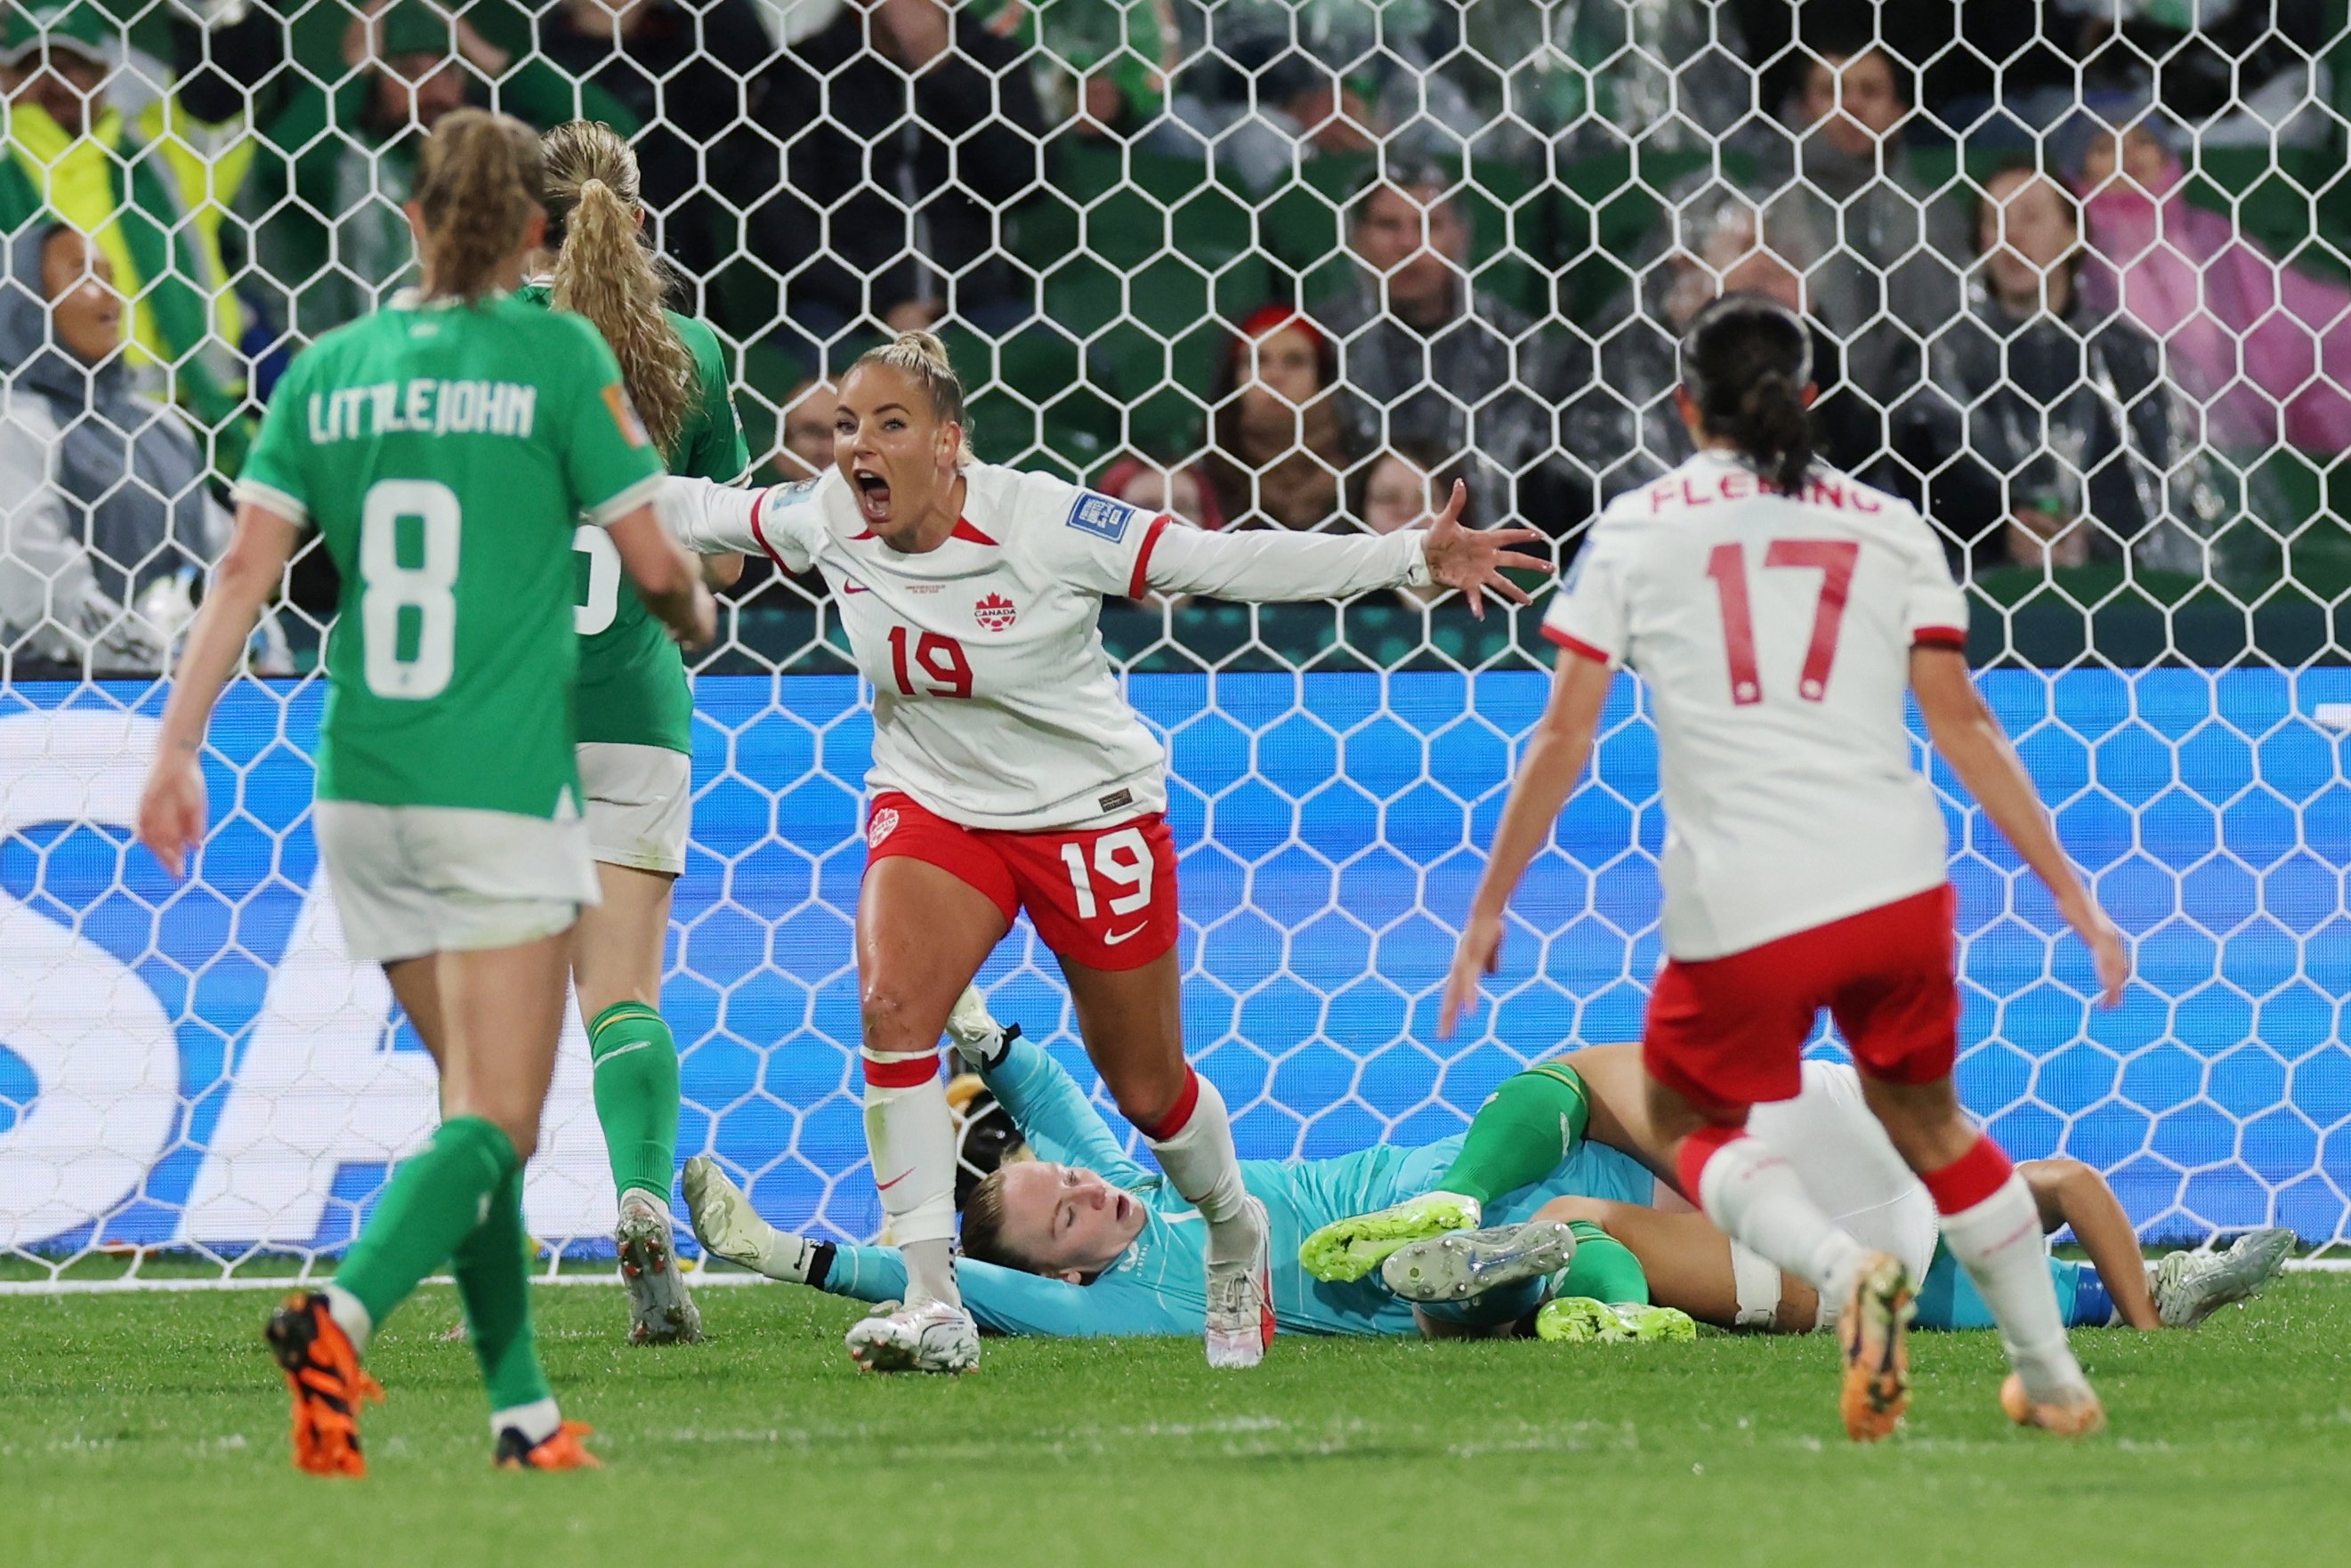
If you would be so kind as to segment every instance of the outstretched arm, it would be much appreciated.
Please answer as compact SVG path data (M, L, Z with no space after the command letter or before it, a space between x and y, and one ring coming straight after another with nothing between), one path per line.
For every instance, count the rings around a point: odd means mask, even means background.
M1548 563L1509 548L1541 537L1531 529L1469 530L1458 522L1468 491L1458 482L1444 512L1426 529L1405 529L1383 536L1347 536L1261 530L1213 533L1169 523L1165 517L1155 524L1138 572L1142 584L1165 594L1198 594L1250 603L1341 598L1378 589L1439 583L1463 591L1473 615L1482 618L1486 592L1524 605L1531 596L1501 574L1504 568L1545 570Z
M2052 1232L2070 1225L2126 1322L2136 1329L2153 1330L2164 1326L2147 1282L2145 1260L2131 1220L2099 1172L2076 1159L2058 1158L2023 1162L2017 1167L2038 1204L2044 1229Z
M1558 661L1550 701L1521 758L1484 873L1464 926L1440 1009L1439 1038L1448 1038L1457 1020L1476 1003L1479 977L1495 972L1499 959L1504 914L1515 887L1544 841L1589 759L1599 717L1614 674L1605 663L1564 651Z
M2119 931L2086 891L2059 842L2052 821L2000 723L1975 689L1961 652L1946 647L1919 646L1911 652L1911 683L1933 744L1992 821L2053 895L2066 922L2091 949L2106 1007L2119 1004L2132 962Z
M1018 1036L1008 1039L998 1060L982 1069L983 1079L1040 1159L1090 1168L1114 1185L1133 1191L1151 1179L1148 1172L1129 1157L1095 1107L1071 1076L1036 1042Z

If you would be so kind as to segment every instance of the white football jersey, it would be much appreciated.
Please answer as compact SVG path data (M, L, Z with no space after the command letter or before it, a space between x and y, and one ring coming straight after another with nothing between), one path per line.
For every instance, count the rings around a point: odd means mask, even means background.
M1619 497L1595 524L1547 610L1544 633L1570 653L1634 668L1649 688L1669 831L1662 859L1664 943L1672 956L1693 960L1720 956L1928 890L1947 879L1944 822L1928 779L1914 767L1904 714L1914 644L1964 646L1968 609L1935 534L1909 504L1822 466L1799 498L1775 494L1737 456L1707 451L1648 486Z
M812 479L754 493L674 478L661 506L670 527L696 549L763 551L789 572L817 570L827 581L861 672L874 688L874 744L868 791L901 790L937 814L972 828L1020 831L1102 826L1165 808L1164 748L1126 701L1097 630L1102 599L1154 590L1255 601L1331 597L1429 580L1419 536L1211 535L1049 476L977 463L966 468L967 499L954 533L934 550L911 554L890 549L867 530L849 483L836 468Z

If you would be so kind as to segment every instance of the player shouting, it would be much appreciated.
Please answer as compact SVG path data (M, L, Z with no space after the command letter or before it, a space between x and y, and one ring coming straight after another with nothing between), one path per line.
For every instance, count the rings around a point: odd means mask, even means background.
M238 529L194 626L170 697L140 816L140 837L176 875L206 821L199 753L209 716L260 606L277 588L301 527L317 526L342 575L342 599L326 661L329 689L318 750L316 832L350 953L379 963L441 1071L444 1122L427 1147L401 1165L325 1291L290 1296L266 1330L294 1399L294 1461L315 1473L364 1473L356 1407L381 1392L359 1365L371 1334L427 1273L450 1260L491 1405L496 1461L504 1468L569 1469L594 1464L554 1401L534 1348L521 1190L555 1060L574 920L599 894L579 800L570 709L579 644L572 624L573 531L580 516L603 528L648 607L675 631L706 640L716 616L690 559L664 536L649 503L663 474L608 349L587 323L507 298L542 234L540 144L519 121L468 110L442 119L422 149L408 213L419 246L423 288L308 347L281 381L238 486Z
M787 570L822 572L875 700L867 863L857 926L868 1142L877 1185L909 1274L905 1306L850 1331L851 1352L867 1368L955 1371L975 1365L979 1343L953 1272L955 1150L936 1051L954 1003L1023 906L1061 963L1087 1047L1123 1113L1144 1133L1174 1187L1207 1219L1206 1343L1212 1365L1256 1365L1270 1334L1266 1216L1244 1188L1224 1103L1186 1062L1182 1046L1175 848L1165 821L1165 751L1124 699L1096 629L1102 598L1154 591L1258 601L1329 598L1434 581L1462 590L1477 612L1486 592L1525 602L1499 569L1534 564L1506 548L1535 537L1530 530L1475 533L1460 526L1461 487L1429 528L1376 537L1201 532L1043 475L978 463L970 451L963 390L936 338L909 333L860 359L841 384L834 468L817 478L755 494L673 480L674 525L700 549L762 549Z
M580 527L574 547L588 557L585 595L574 616L581 638L577 706L578 764L601 903L583 909L574 933L571 972L591 1052L594 1101L614 1176L619 1213L614 1242L632 1309L631 1339L637 1343L700 1339L700 1316L674 1262L669 1207L681 1104L678 1048L659 1010L664 948L675 881L684 870L691 821L692 694L678 647L627 585L604 529ZM665 278L643 240L638 164L627 143L604 124L574 120L545 135L547 246L532 262L546 280L525 285L516 298L583 314L614 350L632 400L671 472L735 484L750 467L720 344L708 325L664 309ZM733 557L715 578L731 581L742 563Z
M1943 822L1930 785L1912 766L1903 697L1915 691L1935 747L2052 893L2066 920L2090 946L2106 1002L2118 1001L2129 967L2121 937L2076 878L2012 748L1970 683L1963 655L1966 607L1931 529L1904 503L1813 461L1809 336L1792 311L1758 297L1731 295L1701 311L1683 341L1678 408L1699 450L1687 464L1604 513L1546 614L1545 632L1563 648L1549 706L1525 752L1449 975L1439 1025L1447 1032L1497 963L1507 901L1582 773L1615 666L1631 664L1651 686L1670 833L1661 859L1667 962L1651 998L1643 1053L1652 1129L1674 1152L1680 1185L1725 1232L1840 1302L1846 1429L1861 1441L1890 1434L1907 1403L1907 1331L1916 1286L1898 1260L1865 1248L1831 1224L1785 1159L1744 1131L1750 1106L1799 1092L1802 1046L1821 1007L1829 1008L1855 1056L1870 1107L1934 1198L1948 1245L1991 1307L2014 1370L2001 1402L2016 1421L2077 1435L2103 1426L2103 1410L2069 1348L2043 1259L2036 1203L2001 1150L1964 1117L1951 1082L1959 1010Z

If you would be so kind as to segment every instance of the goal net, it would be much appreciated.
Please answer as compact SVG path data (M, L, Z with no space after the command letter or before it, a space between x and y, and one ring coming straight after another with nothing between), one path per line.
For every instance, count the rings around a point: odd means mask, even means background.
M2351 1241L2351 922L2348 918L2351 538L2332 500L2351 424L2351 294L2344 243L2348 31L2342 4L1891 7L1665 0L568 0L354 6L350 0L9 0L0 339L0 1281L227 1279L331 1257L436 1115L431 1066L377 971L344 957L308 814L332 568L309 548L263 634L212 732L210 838L185 884L130 841L162 690L153 674L223 537L204 495L234 467L288 352L410 279L400 215L419 126L468 100L548 123L585 113L631 135L681 303L720 329L759 474L787 479L827 460L825 382L891 325L935 321L966 375L982 456L1050 469L1211 527L1396 528L1461 475L1479 522L1525 521L1569 558L1596 508L1686 455L1670 401L1677 326L1724 287L1779 294L1813 322L1825 455L1927 506L1970 589L1980 681L2139 959L2128 1002L2100 1012L2085 956L2012 853L1940 769L1960 892L1965 1100L2019 1158L2065 1153L2103 1169L2151 1242L2281 1223L2325 1255ZM1385 593L1332 607L1146 602L1106 607L1104 639L1170 752L1188 1047L1230 1103L1245 1157L1312 1157L1455 1133L1504 1075L1563 1048L1636 1038L1658 946L1656 737L1629 676L1613 696L1595 767L1525 884L1488 1007L1440 1042L1435 998L1549 664L1529 613ZM881 1223L862 1137L852 929L871 712L819 588L754 564L695 679L694 851L679 889L662 1007L684 1052L682 1154L714 1154L781 1226L862 1239ZM526 1207L549 1259L608 1257L612 1201L578 1019L570 1019ZM983 972L993 1005L1092 1082L1057 970L1024 921ZM102 256L127 296L120 377L57 379L85 340L72 291Z

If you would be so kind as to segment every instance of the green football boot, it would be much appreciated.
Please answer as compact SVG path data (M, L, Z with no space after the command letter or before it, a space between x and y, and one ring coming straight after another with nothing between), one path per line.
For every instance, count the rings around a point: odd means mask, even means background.
M1559 1298L1547 1303L1536 1313L1536 1335L1546 1341L1569 1343L1686 1343L1697 1339L1697 1324L1687 1313L1668 1307L1635 1303L1608 1304L1586 1298Z
M1377 1211L1333 1222L1311 1233L1300 1247L1300 1264L1312 1278L1327 1282L1351 1282L1363 1279L1405 1246L1456 1231L1476 1229L1482 1218L1479 1203L1471 1197L1438 1191Z

